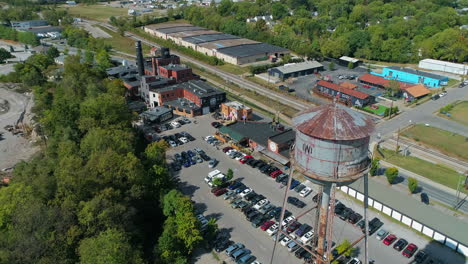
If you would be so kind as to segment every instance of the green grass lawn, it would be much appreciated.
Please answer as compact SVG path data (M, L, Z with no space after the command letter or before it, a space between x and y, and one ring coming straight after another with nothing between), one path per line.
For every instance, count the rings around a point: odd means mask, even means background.
M452 110L449 111L450 115L450 117L444 114L440 114L438 115L447 119L452 120L461 124L468 126L468 101L463 101L456 104L455 105Z
M433 127L429 127L419 124L409 128L401 133L402 136L407 137L425 145L432 148L436 149L441 152L445 154L450 156L454 156L468 161L468 141L464 136L440 129Z
M135 55L136 51L135 50L135 41L127 37L124 37L119 34L104 27L97 25L96 26L112 36L111 38L102 38L105 43L110 45L116 50L134 55ZM151 47L150 46L143 43L142 42L143 53L144 55L148 55L150 51Z
M397 166L420 175L440 184L444 185L453 189L457 189L457 183L459 178L459 174L454 170L441 165L432 163L415 157L409 156L403 156L398 154L394 151L385 148L381 148L380 151L384 156L383 158L377 150L377 155L384 160Z
M369 107L371 106L367 106L363 108L377 115L382 116L384 115L385 111L387 108L387 107L380 105L378 105L378 109L373 109Z
M68 6L63 6L59 8L67 9L69 14L75 17L86 18L103 22L108 22L110 16L128 16L128 9L124 8L120 8L103 5L77 5L72 7Z
M215 66L222 70L233 74L240 75L241 75L248 72L248 68L246 68L235 65L228 63L224 63L226 64L219 66Z

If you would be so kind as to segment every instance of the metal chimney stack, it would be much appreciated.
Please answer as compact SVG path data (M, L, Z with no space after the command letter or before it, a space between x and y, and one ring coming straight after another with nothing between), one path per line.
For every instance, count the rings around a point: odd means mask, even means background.
M139 75L142 76L144 75L144 60L142 50L141 41L137 41L135 44L136 50L136 57L137 55L136 61L138 68Z

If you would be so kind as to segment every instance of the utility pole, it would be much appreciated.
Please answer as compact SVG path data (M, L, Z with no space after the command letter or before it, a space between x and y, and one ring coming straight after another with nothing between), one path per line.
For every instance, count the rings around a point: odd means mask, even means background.
M368 233L368 218L367 214L368 204L368 174L367 172L364 176L364 211L365 231L365 238L364 236L365 242L365 255L364 264L368 264Z
M398 128L397 137L397 142L395 152L398 152L399 147L399 143L400 131L400 127Z

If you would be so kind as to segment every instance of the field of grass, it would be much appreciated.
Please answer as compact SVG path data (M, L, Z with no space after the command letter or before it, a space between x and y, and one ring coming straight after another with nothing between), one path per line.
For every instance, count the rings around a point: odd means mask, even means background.
M464 136L436 128L435 127L425 126L421 124L418 124L407 129L401 133L402 136L407 137L425 145L432 148L436 149L441 152L445 154L450 156L454 156L468 161L468 141Z
M368 111L380 116L383 116L387 107L380 105L378 105L378 109L374 109L369 106L364 107L364 109L366 109Z
M225 64L220 66L215 66L222 70L233 74L240 75L244 74L248 72L248 68L246 68L235 65L228 63Z
M111 38L102 38L105 43L110 45L116 50L134 55L135 55L135 41L127 37L124 37L119 34L104 27L97 25L96 26L112 36ZM150 51L151 47L143 43L142 42L143 54L146 55L150 53Z
M468 101L463 101L456 104L455 105L452 110L449 111L450 115L450 117L444 114L439 114L439 116L443 117L450 120L457 122L466 126L468 126Z
M128 9L124 8L120 8L103 5L77 5L72 7L68 6L63 6L60 8L66 9L70 15L76 17L85 18L98 21L104 22L108 22L109 17L113 16L117 17L118 16L127 16Z
M429 179L433 181L456 190L459 177L459 174L454 170L441 165L432 163L415 157L409 156L403 156L399 154L392 150L381 148L380 151L385 156L382 157L379 152L376 152L378 157L384 160L397 166L420 175Z

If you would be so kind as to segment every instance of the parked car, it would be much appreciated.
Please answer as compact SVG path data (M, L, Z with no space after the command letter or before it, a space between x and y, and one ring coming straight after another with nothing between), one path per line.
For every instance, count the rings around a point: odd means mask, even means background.
M360 213L354 212L348 217L348 222L354 225L355 224L362 219L362 215L358 214Z
M301 237L306 233L308 232L313 228L307 224L302 224L295 232L295 234L299 237Z
M280 242L280 243L282 246L286 246L291 240L290 238L285 236Z
M305 188L306 188L306 186L302 184L297 185L294 189L294 192L295 190L298 194L299 193Z
M339 218L345 221L346 221L351 214L355 212L350 208L345 208L339 215L338 213Z
M275 222L270 220L271 221L267 221L262 224L260 228L261 228L261 230L265 231L273 225L275 224Z
M393 245L394 250L400 251L408 245L408 243L405 239L401 238Z
M391 234L386 237L385 238L383 241L384 244L387 245L387 246L392 244L397 238L394 234Z
M225 250L225 253L229 256L231 256L231 252L232 253L236 250L241 249L246 247L241 243L237 243L235 244L234 244L229 247Z
M287 201L288 203L293 205L299 208L302 208L306 206L306 204L297 198L295 197L289 196L287 199Z
M234 149L231 147L226 147L221 150L225 153L226 153L230 150Z
M293 252L299 248L300 246L294 241L292 241L287 244L287 248L289 252Z
M380 229L376 236L376 237L378 240L382 240L387 236L389 232L388 231L384 229Z
M290 186L290 190L292 190L297 186L301 183L300 182L294 179L293 179Z
M245 249L240 249L236 251L231 254L231 258L236 261L238 260L245 255L247 255L251 253L251 250L247 249L243 248Z
M209 168L213 168L216 167L217 163L218 165L218 161L215 159L213 159L208 162L208 166Z
M237 261L237 264L252 264L254 260L255 262L256 257L252 255L248 254L243 256Z
M215 251L219 253L220 252L227 249L232 243L232 241L225 239L226 240L217 241L214 245L214 247Z
M346 264L361 264L362 262L357 258L353 258L349 260Z
M262 208L264 206L270 203L267 199L264 199L256 203L253 207L253 208L258 210Z
M240 197L244 197L248 194L252 192L252 189L251 188L248 188L244 189L240 194L239 193Z
M415 255L414 260L417 263L422 263L428 258L428 254L423 250L421 250Z
M279 227L279 223L275 223L272 225L266 230L267 234L271 235L270 236L274 234L275 233L277 233L274 231L277 231Z
M222 126L222 124L218 122L212 122L211 125L215 128L220 128L218 127Z
M299 222L295 221L292 222L291 221L286 230L289 233L291 233L297 230L301 225Z
M296 218L294 216L290 216L286 218L282 221L282 222L281 226L285 227L286 226L292 221Z
M309 187L305 187L300 193L301 198L302 197L305 197L309 195L312 191L313 190Z
M257 217L252 220L252 226L256 228L257 228L266 221L268 220L267 217L263 216L264 215L259 214Z
M275 206L270 203L264 206L260 209L259 208L259 213L263 214L263 215L267 214L267 213L275 208Z
M424 204L429 204L429 196L425 193L424 192L420 194L421 202L426 203Z
M408 258L411 258L418 249L418 248L415 244L411 243L403 250L402 255Z
M300 239L300 241L304 244L305 244L312 240L314 233L312 230L310 231L309 231L303 235Z
M227 189L225 188L221 188L223 189L220 189L215 192L214 191L214 195L218 197L218 196L222 195L227 192Z

